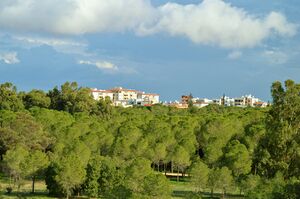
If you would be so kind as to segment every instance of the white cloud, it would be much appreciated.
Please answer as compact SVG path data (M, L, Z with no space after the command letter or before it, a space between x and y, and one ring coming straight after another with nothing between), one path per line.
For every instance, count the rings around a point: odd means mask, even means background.
M265 50L262 54L262 55L270 64L274 64L278 65L287 63L289 59L289 56L285 53L281 51L275 49L273 50Z
M56 51L65 53L80 54L86 54L86 49L88 45L86 43L82 42L74 41L69 39L53 38L42 37L26 36L12 36L13 40L17 41L18 45L23 44L26 48L30 48L39 46L46 45L53 47Z
M231 51L233 52L229 53L228 58L232 60L233 60L237 59L241 57L243 53L240 51Z
M1 61L7 64L16 64L20 62L20 61L17 56L17 52L7 52L3 53L0 53L0 61Z
M215 45L226 48L238 48L253 47L260 44L265 39L274 33L275 33L281 36L293 36L296 32L296 26L287 22L285 16L279 13L273 12L263 18L252 15L240 8L234 7L230 4L219 0L204 0L203 2L197 5L193 4L187 5L182 5L174 3L168 3L160 7L159 10L161 16L157 23L154 26L144 27L140 31L141 34L151 34L159 32L166 32L174 36L184 36L198 44L202 44Z
M87 65L91 65L95 66L100 69L110 71L117 71L119 70L118 66L117 66L114 64L110 62L106 61L93 61L95 62L91 61L85 60L81 60L77 62L80 64Z
M288 22L284 15L276 12L272 12L263 17L256 16L245 11L244 9L235 7L228 3L221 0L204 0L198 4L183 5L175 3L167 3L159 7L154 7L149 0L41 0L0 0L0 28L18 31L37 32L48 32L57 34L78 34L104 32L116 32L131 31L143 36L164 32L174 36L183 36L198 44L213 45L225 48L240 48L253 47L259 45L264 40L275 34L282 37L291 36L296 33L296 26Z
M24 31L41 31L68 34L78 34L95 32L116 31L122 31L130 29L134 29L138 25L147 21L154 9L151 5L150 1L146 0L65 0L1 0L0 5L0 27L6 27L12 29L18 29Z
M46 38L36 37L38 38L31 37L15 36L17 37L13 37L17 40L31 44L40 46L41 45L58 46L84 46L84 44L78 42L67 40L52 38Z

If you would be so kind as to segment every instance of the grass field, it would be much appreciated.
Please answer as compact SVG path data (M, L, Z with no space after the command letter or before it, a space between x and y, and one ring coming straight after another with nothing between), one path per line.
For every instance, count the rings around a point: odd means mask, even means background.
M23 181L22 185L18 191L18 189L16 185L12 185L13 189L13 193L9 194L6 193L6 188L9 187L9 179L6 177L0 175L0 199L51 199L55 199L54 197L50 197L46 194L48 194L44 181L37 181L35 184L36 190L35 188L36 192L37 193L33 194L30 193L31 189L31 181L25 180L27 181ZM172 198L175 199L181 199L186 198L185 196L192 192L193 188L187 180L187 179L177 182L175 178L170 180L170 185L173 191L172 194ZM237 199L241 198L237 192L230 192L233 193L225 198L233 198ZM205 190L205 192L202 196L209 198L210 194L209 190ZM220 196L220 194L216 193L215 196Z
M48 194L44 181L37 181L35 184L35 189L36 193L34 195L30 194L31 190L31 181L25 180L27 181L22 181L20 188L18 190L18 186L12 182L11 187L13 188L13 192L10 194L6 194L6 188L10 186L10 179L4 176L0 173L0 199L4 198L11 199L22 198L31 199L43 199L50 198L46 195Z
M185 180L177 182L175 179L171 179L170 182L171 187L173 191L172 196L173 199L187 198L186 197L186 196L194 191L194 189L188 181L189 180ZM231 198L238 199L245 198L241 196L240 195L237 190L230 190L230 194L227 195L226 198ZM211 197L209 188L208 190L207 188L206 191L205 189L203 195L205 198L209 198ZM214 197L219 198L221 197L221 190L215 190Z
M172 198L175 199L179 199L188 198L185 196L187 196L194 191L195 191L194 187L190 183L188 178L181 179L181 181L177 182L176 178L172 178L174 179L170 179L170 182L172 190L173 190L172 194ZM229 194L226 195L226 198L230 198L239 199L244 198L244 197L240 195L239 190L238 190L234 188L228 191ZM205 189L203 195L201 195L205 198L210 198L211 196L210 190L209 189ZM221 198L221 190L214 190L214 197L219 198Z

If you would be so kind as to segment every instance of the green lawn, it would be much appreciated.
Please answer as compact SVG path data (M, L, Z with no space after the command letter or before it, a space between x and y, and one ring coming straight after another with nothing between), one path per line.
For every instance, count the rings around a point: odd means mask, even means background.
M56 198L46 196L48 193L44 181L37 181L35 185L36 189L36 193L34 194L30 194L31 188L31 181L25 180L27 181L23 181L22 185L19 190L18 190L16 185L12 185L13 187L13 191L10 195L6 194L6 189L9 185L9 178L5 177L0 174L0 199L18 199L22 198L31 199L54 199ZM171 179L170 182L171 187L173 191L172 196L173 199L178 199L183 198L194 190L190 183L189 183L187 178L186 178L182 180L178 182L177 183L176 179ZM237 192L230 192L236 194L225 197L228 198L233 198L237 199L240 198L244 198L239 196ZM210 193L209 190L205 190L205 192L204 196L208 198L210 197ZM220 191L216 191L216 196L219 195Z
M25 180L22 182L22 186L21 186L18 191L18 186L13 184L13 182L11 185L13 189L13 191L11 194L7 194L6 192L6 188L10 186L10 182L9 178L4 176L0 173L0 199L4 198L11 199L22 198L31 199L44 199L49 198L47 195L48 192L47 191L44 181L37 181L35 184L35 189L36 193L33 195L34 194L30 194L31 190L31 181L27 180Z
M185 198L187 195L195 190L191 184L189 183L187 177L186 179L178 182L174 179L170 181L171 186L173 191L172 196L173 199L176 199ZM238 190L231 190L230 189L229 194L226 195L226 198L242 199L242 198L238 192ZM210 191L209 189L205 189L203 195L206 198L210 198ZM217 197L221 197L221 190L215 190L214 197L219 198Z

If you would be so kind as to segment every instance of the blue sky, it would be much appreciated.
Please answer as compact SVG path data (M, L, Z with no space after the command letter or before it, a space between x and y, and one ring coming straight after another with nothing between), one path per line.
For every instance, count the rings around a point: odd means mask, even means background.
M67 81L77 81L81 86L105 89L118 86L159 93L163 101L179 99L181 95L191 93L195 96L215 98L225 94L235 97L247 94L252 94L265 100L270 100L270 85L276 80L283 81L290 78L300 82L300 37L299 33L300 17L300 2L296 0L261 1L257 0L248 1L244 0L188 0L184 1L148 0L40 0L1 0L0 5L0 82L12 82L21 90L27 91L34 88L48 90Z

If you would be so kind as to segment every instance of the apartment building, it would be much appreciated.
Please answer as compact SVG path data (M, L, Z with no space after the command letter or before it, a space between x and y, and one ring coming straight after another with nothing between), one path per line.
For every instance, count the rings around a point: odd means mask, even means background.
M192 101L193 97L190 95L182 95L181 98L181 103L184 104L188 104L191 99Z
M116 87L108 90L100 90L96 89L96 88L91 90L92 95L95 100L105 99L107 97L111 100L113 105L115 106L119 106L128 107L135 105L147 106L160 103L159 102L159 95L157 94L152 94L139 91L132 89L128 89L120 87Z
M104 99L107 97L110 99L113 99L113 92L112 92L108 90L102 90L92 89L91 93L92 93L93 98L97 100Z
M210 100L212 99L203 98L205 99L193 98L191 98L191 95L182 95L181 99L181 103L183 104L187 104L190 101L192 101L194 106L201 108L206 106L210 104L216 104L222 106L226 106L245 107L265 107L268 105L267 103L262 101L258 98L255 98L255 97L251 95L247 95L240 97L235 98L231 98L227 96L226 97L225 94L220 98Z
M248 106L252 107L256 106L254 105L262 100L259 99L254 97L255 96L249 95L245 95L247 96L243 96L239 98L234 98L234 105L240 107L248 107Z

